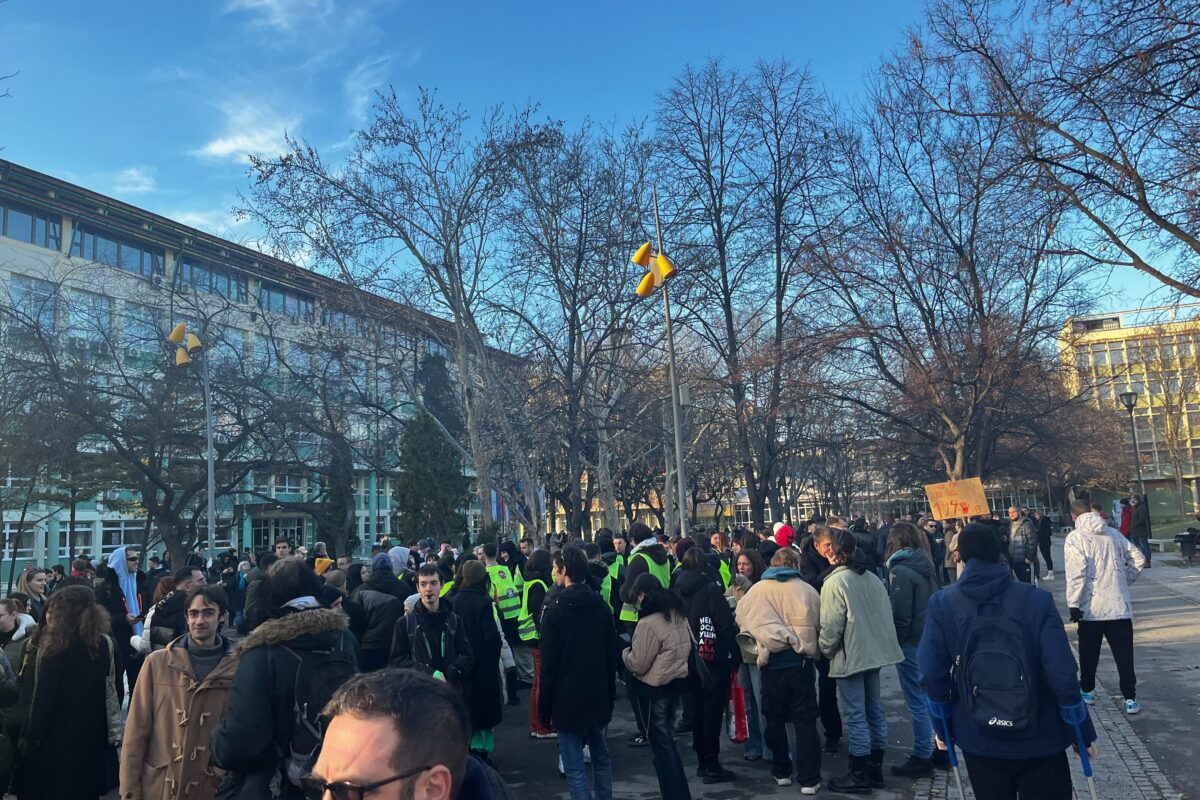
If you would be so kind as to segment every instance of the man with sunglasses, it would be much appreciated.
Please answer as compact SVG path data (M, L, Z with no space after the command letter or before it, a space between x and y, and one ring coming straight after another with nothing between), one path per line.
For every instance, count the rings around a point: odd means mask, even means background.
M412 670L389 669L355 676L336 692L324 710L328 722L319 756L311 772L300 778L306 800L475 800L512 797L499 775L467 753L469 732L466 713L459 692L445 682Z
M209 736L224 715L236 668L231 643L219 634L228 614L228 603L222 587L199 583L186 593L187 633L174 640L168 647L146 656L142 677L132 693L120 761L120 797L129 800L179 795L198 800L212 800L221 779L209 766Z

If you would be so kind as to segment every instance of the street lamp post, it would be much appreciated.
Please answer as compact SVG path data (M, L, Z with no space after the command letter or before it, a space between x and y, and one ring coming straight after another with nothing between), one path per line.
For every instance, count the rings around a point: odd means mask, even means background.
M634 263L647 269L647 273L637 287L637 294L642 297L650 296L655 288L661 287L664 308L669 364L669 377L674 434L678 503L681 537L689 537L685 479L681 412L671 312L666 280L675 272L675 268L663 251L656 187L652 190L653 196L657 252L652 256L649 242L640 247L631 259Z
M207 546L209 559L215 559L216 539L215 478L214 428L211 402L209 356L200 338L194 334L187 333L185 323L179 323L173 329L168 337L169 341L179 346L176 351L175 366L184 367L191 365L192 356L201 356L201 372L206 434L207 498Z
M1132 437L1135 465L1140 497L1145 498L1145 489L1141 466L1141 462L1136 427L1133 414L1138 398L1136 391L1129 391L1119 393L1118 397L1128 412Z

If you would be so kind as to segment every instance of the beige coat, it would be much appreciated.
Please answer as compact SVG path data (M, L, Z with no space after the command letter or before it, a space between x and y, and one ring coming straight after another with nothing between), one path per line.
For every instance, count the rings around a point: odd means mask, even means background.
M758 666L766 666L770 654L790 650L812 659L819 659L818 639L820 624L820 597L814 588L802 579L797 571L780 569L776 574L787 576L786 580L764 577L754 584L736 606L736 619L740 630L753 636L758 647Z
M200 684L196 684L183 636L164 649L147 655L131 698L120 762L120 798L126 800L212 800L221 780L222 772L209 764L209 737L224 714L236 669L236 658L231 651Z
M690 629L686 618L679 614L672 614L670 620L661 613L654 613L639 619L633 634L631 647L624 650L623 655L624 664L637 679L651 686L665 686L675 680L687 677L689 658L692 646Z

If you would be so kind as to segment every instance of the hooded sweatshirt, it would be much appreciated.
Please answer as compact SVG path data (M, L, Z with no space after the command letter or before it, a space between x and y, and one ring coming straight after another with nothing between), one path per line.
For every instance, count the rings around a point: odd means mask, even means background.
M955 742L967 754L992 758L1023 759L1042 758L1061 753L1075 742L1074 730L1060 718L1059 706L1077 707L1081 702L1076 663L1052 596L1047 591L1014 580L1006 564L987 563L977 558L966 562L958 581L933 595L929 602L924 633L919 644L918 659L923 685L931 701L951 703L951 723ZM973 723L962 702L951 698L951 671L959 651L959 624L955 617L955 606L982 604L985 600L1000 603L999 613L1018 622L1026 634L1025 645L1033 662L1041 667L1038 677L1038 722L1030 735L1020 738L998 738ZM1086 744L1096 739L1090 718L1082 725Z
M888 558L888 581L893 617L897 638L902 647L915 647L919 642L924 629L926 611L929 599L938 589L933 563L922 549L901 549Z
M410 568L410 549L402 546L394 546L387 553L389 561L391 565L393 574L398 578L403 577Z
M665 547L652 538L638 544L627 563L624 580L620 593L620 599L625 603L634 603L636 599L632 590L633 585L639 575L646 573L648 569L643 558L633 556L639 553L644 553L656 564L660 566L668 564L668 557Z
M126 608L129 614L135 616L140 616L142 612L138 588L137 574L129 572L126 557L126 547L122 546L113 551L109 556L108 565L117 575L119 588L124 598ZM140 636L143 632L143 625L140 621L133 624L134 633Z
M1075 520L1075 528L1067 535L1064 545L1067 602L1069 607L1081 609L1085 621L1101 621L1133 618L1133 611L1128 586L1135 581L1146 562L1142 552L1116 530L1108 526L1100 515L1089 511Z

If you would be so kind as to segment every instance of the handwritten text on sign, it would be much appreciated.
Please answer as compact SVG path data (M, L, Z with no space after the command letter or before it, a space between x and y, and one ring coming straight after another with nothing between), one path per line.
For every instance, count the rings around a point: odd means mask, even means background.
M931 510L935 519L940 520L989 514L990 512L980 478L976 477L957 481L926 485L925 489Z

